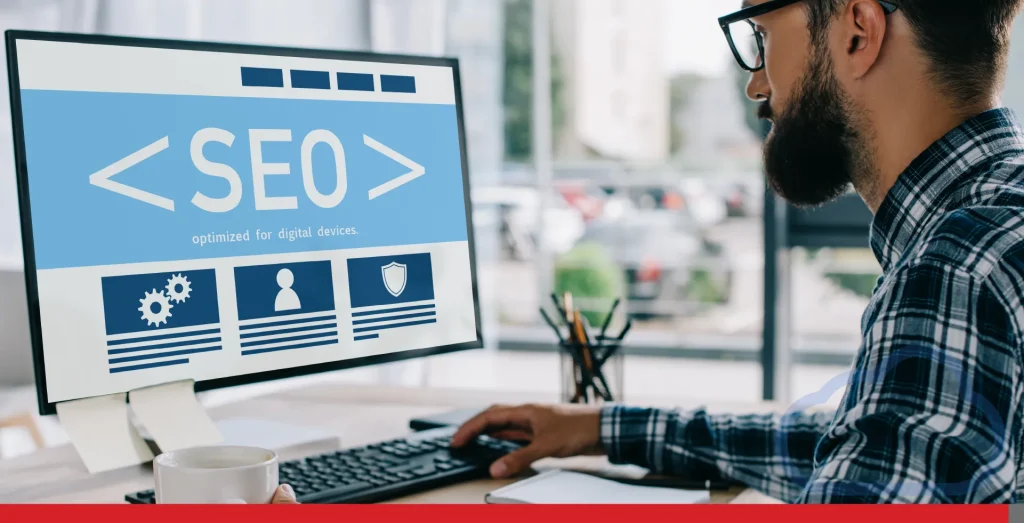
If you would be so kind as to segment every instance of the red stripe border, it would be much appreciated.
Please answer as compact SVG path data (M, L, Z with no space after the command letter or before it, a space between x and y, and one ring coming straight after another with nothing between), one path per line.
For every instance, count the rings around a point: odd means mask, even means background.
M360 505L244 506L237 505L169 506L96 505L0 505L0 521L15 523L50 521L113 523L119 521L134 523L184 523L241 521L245 523L279 523L301 519L313 523L382 523L386 522L415 523L470 521L481 523L525 523L535 521L559 521L565 523L589 523L594 520L624 523L652 522L661 523L722 523L726 521L749 523L768 521L791 523L879 523L885 521L904 523L959 523L1008 522L1008 506L859 506L717 505L631 506L613 505Z

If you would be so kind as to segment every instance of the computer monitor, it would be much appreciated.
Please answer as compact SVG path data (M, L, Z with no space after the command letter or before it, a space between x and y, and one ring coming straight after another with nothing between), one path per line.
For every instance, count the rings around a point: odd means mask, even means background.
M482 347L458 62L453 59L8 30L6 36L21 222L39 411L54 414L56 403L189 379L205 390Z

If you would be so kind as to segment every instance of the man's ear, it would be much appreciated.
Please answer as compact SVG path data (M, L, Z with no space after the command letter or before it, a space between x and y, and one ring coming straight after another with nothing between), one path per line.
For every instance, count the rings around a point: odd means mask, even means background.
M859 79L867 74L878 61L887 30L887 19L884 11L879 3L874 0L851 0L837 23L841 25L844 49L849 71L855 79Z

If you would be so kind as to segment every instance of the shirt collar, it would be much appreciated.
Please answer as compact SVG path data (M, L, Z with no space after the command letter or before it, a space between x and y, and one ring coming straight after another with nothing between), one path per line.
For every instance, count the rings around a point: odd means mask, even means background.
M1009 152L1019 153L1024 147L1024 133L1016 116L1010 109L992 109L970 119L951 131L920 154L898 178L877 211L872 223L870 243L876 257L884 272L888 272L901 258L913 241L929 223L962 200L963 195L958 193L964 181L987 174L978 166L986 165L994 158L1005 156Z

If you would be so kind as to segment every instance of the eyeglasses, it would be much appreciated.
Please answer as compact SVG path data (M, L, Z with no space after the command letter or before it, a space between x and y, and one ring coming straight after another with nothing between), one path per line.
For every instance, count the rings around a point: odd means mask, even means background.
M771 0L761 4L748 7L729 15L719 18L719 23L724 33L736 60L743 69L752 72L759 71L765 67L763 38L750 18L761 16L804 0ZM894 12L899 8L894 2L878 0L887 15Z

